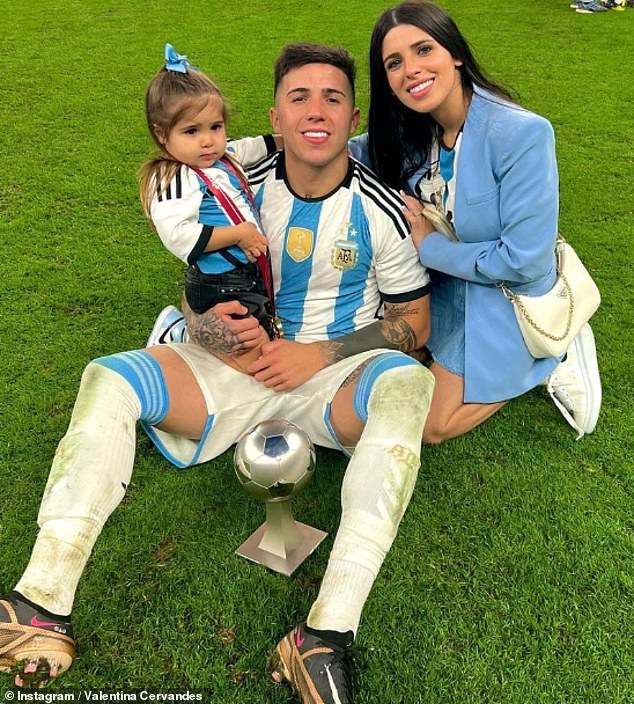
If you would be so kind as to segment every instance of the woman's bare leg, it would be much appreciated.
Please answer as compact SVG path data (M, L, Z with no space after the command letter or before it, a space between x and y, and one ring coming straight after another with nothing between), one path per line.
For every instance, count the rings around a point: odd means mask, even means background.
M464 403L464 378L449 371L435 362L430 365L430 370L434 375L436 382L430 410L423 432L423 442L434 444L462 435L474 428L490 417L502 407L507 402L485 403Z

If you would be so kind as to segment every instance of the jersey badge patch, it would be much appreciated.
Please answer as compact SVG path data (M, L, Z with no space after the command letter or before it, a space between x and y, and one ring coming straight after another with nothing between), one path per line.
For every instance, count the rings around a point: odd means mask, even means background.
M359 256L359 248L357 242L349 240L337 240L331 252L331 263L334 268L344 271L353 269L357 264Z
M297 263L307 260L313 252L314 240L314 233L310 230L304 228L290 227L288 233L286 240L286 253Z

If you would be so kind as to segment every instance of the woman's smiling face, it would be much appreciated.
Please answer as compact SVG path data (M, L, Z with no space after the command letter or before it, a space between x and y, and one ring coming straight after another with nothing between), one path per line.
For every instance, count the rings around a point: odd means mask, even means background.
M405 106L418 113L428 113L433 116L463 102L463 91L460 74L457 69L461 62L453 58L450 52L437 42L433 37L414 25L403 24L395 27L386 33L382 46L382 59L390 89Z

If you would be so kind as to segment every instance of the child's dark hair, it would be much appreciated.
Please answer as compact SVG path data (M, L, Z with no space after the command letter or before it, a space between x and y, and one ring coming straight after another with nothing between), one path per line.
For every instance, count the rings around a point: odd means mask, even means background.
M153 141L161 151L161 155L144 163L139 172L139 188L141 201L144 213L149 217L150 204L156 189L164 190L180 167L180 163L169 158L161 141L167 140L172 129L185 115L198 113L211 101L215 101L225 122L228 116L224 97L213 81L199 70L189 67L186 72L171 71L164 68L155 75L148 86L145 98L145 110L148 129Z
M425 0L414 0L401 3L384 11L377 21L372 33L369 52L370 82L370 102L368 127L370 160L377 173L386 183L395 188L405 187L408 177L417 171L427 159L436 131L436 123L429 114L419 113L403 105L390 89L383 61L382 47L385 37L390 30L401 25L413 25L431 36L456 59L462 62L458 69L464 91L471 91L476 85L506 100L513 100L508 90L488 77L477 61L468 43L451 17L440 7Z
M354 59L345 49L329 47L324 45L309 43L293 43L285 46L276 61L274 67L274 94L276 93L280 83L286 74L292 70L308 64L325 64L333 66L341 70L346 76L351 87L353 100L355 96L355 87L356 67Z

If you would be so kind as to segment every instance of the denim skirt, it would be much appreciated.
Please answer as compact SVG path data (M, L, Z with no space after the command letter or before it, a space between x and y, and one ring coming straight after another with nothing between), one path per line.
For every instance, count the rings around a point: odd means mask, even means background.
M463 377L465 372L465 303L466 281L435 271L431 271L431 332L427 345L435 361L448 371Z

